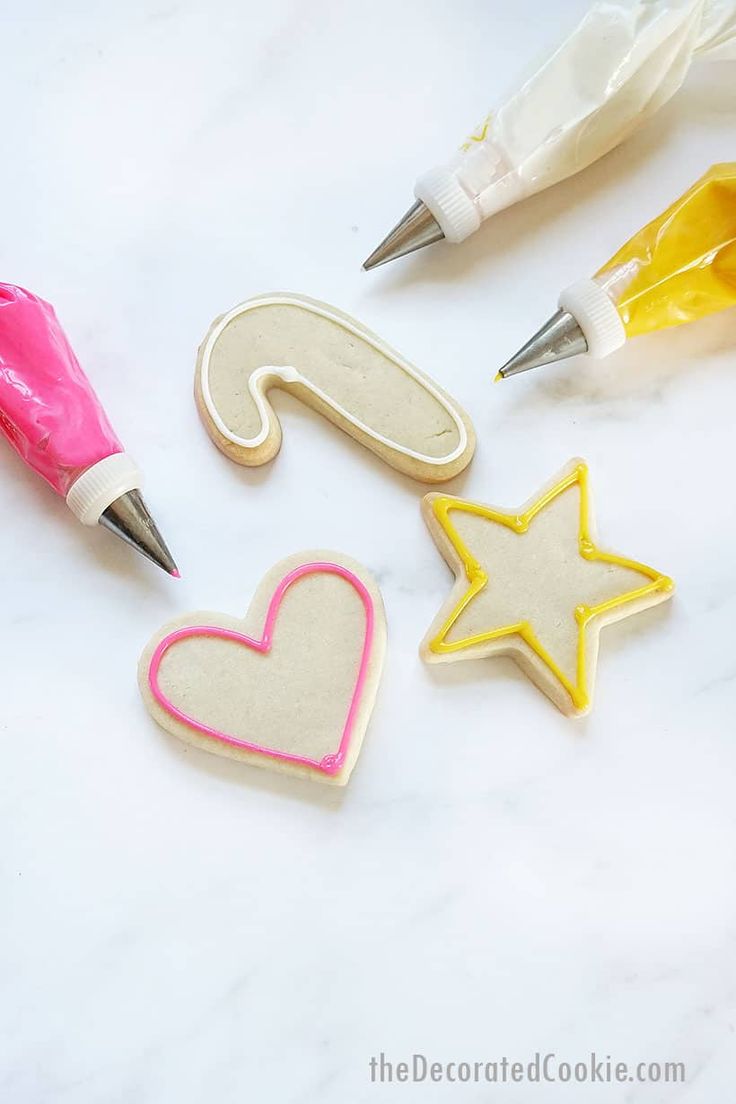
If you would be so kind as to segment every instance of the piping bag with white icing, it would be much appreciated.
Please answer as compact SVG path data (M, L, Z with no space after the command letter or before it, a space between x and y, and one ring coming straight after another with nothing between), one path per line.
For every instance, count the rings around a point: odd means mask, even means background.
M415 187L416 202L362 266L368 270L444 238L453 244L463 241L493 214L584 169L618 145L668 101L681 86L693 60L736 60L736 0L598 0L542 67L473 132L450 161L420 176Z

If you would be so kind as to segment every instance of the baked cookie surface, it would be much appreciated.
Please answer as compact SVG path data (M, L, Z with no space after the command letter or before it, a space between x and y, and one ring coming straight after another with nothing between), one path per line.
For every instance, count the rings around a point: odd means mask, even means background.
M423 513L430 532L456 577L455 585L419 648L425 661L433 663L509 654L564 713L584 715L592 705L600 631L603 626L671 598L674 587L671 579L644 564L601 550L595 542L586 463L574 459L542 491L515 512L435 493L423 498Z
M469 416L440 387L358 321L327 304L297 294L277 293L251 298L215 320L199 350L194 394L204 423L216 446L238 463L253 466L264 464L278 454L282 437L280 424L267 396L272 387L288 391L403 473L426 482L442 482L461 472L471 460L476 443Z
M148 711L161 727L185 741L213 753L343 786L356 762L378 688L385 650L386 628L382 599L377 584L362 565L340 554L321 550L297 554L277 563L260 582L245 618L203 611L186 614L162 627L147 644L138 666L139 687Z

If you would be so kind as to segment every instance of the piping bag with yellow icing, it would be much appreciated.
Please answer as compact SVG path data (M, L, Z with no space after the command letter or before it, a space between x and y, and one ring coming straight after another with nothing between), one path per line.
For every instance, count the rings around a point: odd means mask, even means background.
M414 190L416 202L362 266L368 270L440 240L458 243L474 233L486 218L581 171L616 147L656 112L679 90L694 60L720 61L736 59L736 0L599 0L540 68L478 126L452 159L420 176ZM494 7L488 6L487 18L492 19Z
M682 196L623 245L591 279L582 279L560 293L558 310L501 369L498 377L505 378L582 353L601 359L622 346L628 338L696 320L736 305L736 162L715 165Z

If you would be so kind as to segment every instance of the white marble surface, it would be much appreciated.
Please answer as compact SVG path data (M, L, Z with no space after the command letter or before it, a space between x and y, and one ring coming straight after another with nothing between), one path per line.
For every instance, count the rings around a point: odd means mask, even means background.
M736 342L733 313L637 343L600 366L577 363L492 388L494 369L552 308L558 288L592 269L711 163L734 155L734 70L697 70L673 103L632 141L583 175L497 218L461 248L442 247L367 277L358 265L409 201L415 173L441 158L585 6L582 0L331 2L69 2L2 3L1 275L53 300L122 437L147 470L148 498L185 574L176 585L101 532L86 530L4 447L0 476L3 593L0 974L0 1099L8 1104L155 1104L428 1101L562 1102L574 1091L559 1085L370 1085L369 1056L528 1060L535 1051L686 1062L685 1086L595 1086L575 1099L709 1104L733 1089L736 947L734 868L736 517L733 495ZM254 292L286 288L324 298L357 315L455 393L474 417L480 443L473 467L451 489L513 506L575 454L589 458L601 537L608 546L669 571L680 586L674 602L604 632L595 713L581 724L567 720L506 661L424 670L416 646L449 586L449 574L419 519L421 491L292 400L276 399L286 429L283 452L267 470L242 471L213 449L190 398L195 348L215 314ZM345 550L373 568L382 583L390 621L389 663L361 761L345 794L244 768L180 746L149 721L135 689L136 655L156 625L189 607L243 610L259 577L277 557L316 544Z

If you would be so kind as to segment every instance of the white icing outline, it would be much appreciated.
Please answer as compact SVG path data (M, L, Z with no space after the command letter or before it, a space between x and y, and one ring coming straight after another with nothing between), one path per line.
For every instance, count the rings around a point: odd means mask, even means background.
M468 444L468 434L463 420L450 403L429 380L420 377L415 369L381 341L369 335L345 319L307 300L294 296L267 296L248 300L226 313L209 333L202 352L200 382L203 399L208 413L220 433L234 444L248 448L256 448L269 437L269 425L267 400L258 385L265 376L276 376L285 383L300 383L349 423L376 441L402 454L427 464L439 466L449 464L463 454ZM338 325L367 343L404 371L434 397L450 416L458 431L459 441L453 452L443 457L432 457L419 453L381 435L344 409L325 392L312 383L293 366L260 366L249 376L248 387L261 419L262 428L254 438L242 438L229 429L217 410L211 394L209 379L210 360L215 344L226 327L233 319L259 306L289 305L305 309Z

